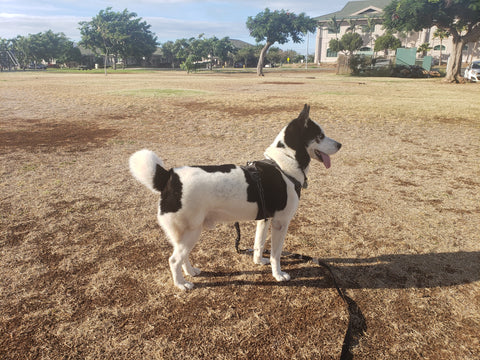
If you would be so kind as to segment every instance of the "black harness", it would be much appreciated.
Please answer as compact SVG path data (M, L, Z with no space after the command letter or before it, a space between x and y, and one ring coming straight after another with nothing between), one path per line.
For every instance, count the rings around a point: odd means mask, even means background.
M307 188L307 178L304 172L305 180L303 185L295 178L285 173L275 161L270 159L266 159L258 161L247 162L246 166L242 166L242 169L246 170L255 184L258 192L259 198L258 204L259 208L259 214L263 214L262 218L266 220L271 216L268 216L265 200L264 192L261 180L261 172L257 165L262 164L274 167L282 174L293 183L298 197L300 198L301 190L303 188Z

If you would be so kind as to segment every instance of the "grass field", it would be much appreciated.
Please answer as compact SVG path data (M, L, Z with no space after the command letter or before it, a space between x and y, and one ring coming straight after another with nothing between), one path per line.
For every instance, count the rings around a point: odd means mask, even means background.
M346 293L354 301L365 318L366 330L351 349L355 359L480 359L480 159L480 85L449 85L437 79L418 80L344 77L317 70L270 72L262 79L252 74L149 72L104 75L41 72L0 73L0 359L338 359L350 316L325 269L290 258L283 259L283 269L293 276L289 283L275 283L269 267L254 265L251 257L235 254L233 224L223 224L205 232L192 254L192 263L203 270L191 292L179 292L172 284L168 264L171 248L156 222L157 197L133 180L128 170L128 157L137 149L148 148L158 153L167 165L238 163L264 158L262 153L286 123L297 116L305 102L311 105L311 117L322 125L328 135L344 144L327 171L320 163L312 164L309 181L287 236L284 250L319 258L329 263ZM242 223L242 247L253 247L255 223Z

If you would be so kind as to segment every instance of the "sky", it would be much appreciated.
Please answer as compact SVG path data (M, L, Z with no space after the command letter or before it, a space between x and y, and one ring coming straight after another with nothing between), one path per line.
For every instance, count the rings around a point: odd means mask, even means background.
M245 24L248 16L254 16L268 7L271 10L285 9L297 14L304 12L312 18L341 10L348 0L333 1L327 0L306 1L302 0L274 0L270 1L250 0L239 0L235 1L221 0L121 0L115 1L93 0L0 0L0 38L10 39L20 35L24 36L50 30L56 33L63 33L70 39L76 42L80 40L79 21L89 21L98 14L100 10L112 7L112 11L122 11L127 8L129 12L134 12L151 26L150 30L156 35L160 43L175 39L195 37L202 33L207 37L213 37L222 38L226 36L255 44L255 40L250 36ZM292 49L304 54L307 50L307 37L302 44L296 44L292 42L283 45L275 44L285 50ZM308 34L308 53L314 52L314 44L315 34Z

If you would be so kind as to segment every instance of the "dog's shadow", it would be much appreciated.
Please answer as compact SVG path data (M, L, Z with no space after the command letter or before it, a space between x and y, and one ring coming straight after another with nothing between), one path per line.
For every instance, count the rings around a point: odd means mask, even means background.
M332 258L319 260L329 264L330 268L334 275L339 287L338 292L345 302L349 316L348 325L342 347L341 360L353 358L352 349L367 330L367 322L359 306L343 289L399 289L445 287L472 283L480 280L480 251L468 252L438 253L403 255L395 254L369 258ZM273 280L245 280L245 275L260 275L264 278L271 277L270 268L266 266L262 269L251 271L221 272L203 272L200 276L210 279L220 279L216 281L206 281L195 286L206 287L237 285L241 286L248 285L327 288L335 288L335 281L326 267L320 266L311 260L306 264L305 259L290 256L282 259L283 268L291 274L292 280L285 282L277 282Z
M334 258L320 259L329 264L333 271L341 288L348 289L396 289L445 287L472 283L480 280L480 250L471 252L434 253L422 254L397 254L368 258ZM311 262L301 267L297 265L306 261L288 257L282 258L283 269L292 276L292 281L278 282L273 279L265 280L247 280L238 278L246 275L265 274L265 279L270 272L270 266L259 267L258 270L229 272L230 271L203 271L200 276L214 280L197 284L198 287L206 287L225 286L230 284L298 287L303 286L321 288L333 288L333 282L326 270Z

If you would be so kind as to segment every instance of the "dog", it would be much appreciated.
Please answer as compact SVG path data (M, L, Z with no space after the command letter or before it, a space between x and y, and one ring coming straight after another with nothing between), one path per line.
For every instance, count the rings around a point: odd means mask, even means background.
M152 191L160 194L158 213L158 222L173 246L173 253L169 259L169 263L174 283L180 290L192 289L194 285L184 279L182 269L187 275L194 276L200 275L200 270L192 266L189 260L189 254L199 239L202 228L212 228L216 223L252 220L257 220L253 259L256 264L271 264L272 274L277 281L287 281L291 279L288 273L281 271L280 260L284 241L289 224L297 209L300 197L300 186L306 187L308 170L312 158L322 162L327 169L331 166L330 156L336 153L341 147L340 143L326 136L320 125L309 118L310 106L306 104L299 116L282 129L271 145L264 152L265 160L256 162L253 166L239 166L231 164L203 166L189 166L167 169L160 158L154 152L145 149L136 152L129 159L130 171L134 177ZM267 233L271 223L272 230L270 258L262 258Z

